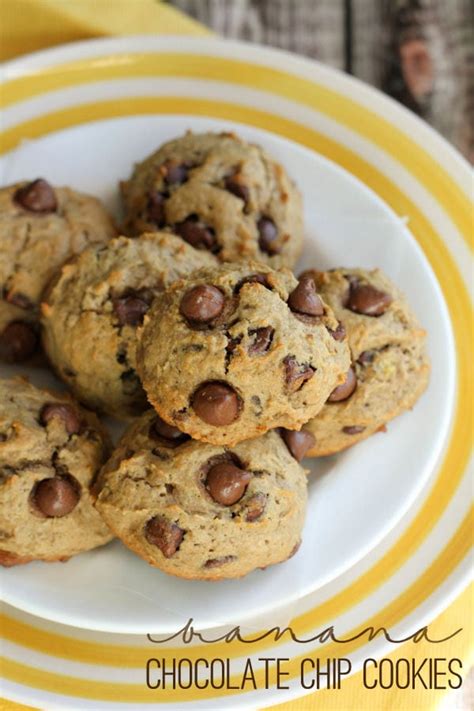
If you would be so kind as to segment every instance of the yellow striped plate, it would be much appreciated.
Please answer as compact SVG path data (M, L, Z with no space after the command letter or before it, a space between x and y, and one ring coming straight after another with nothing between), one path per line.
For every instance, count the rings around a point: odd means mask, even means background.
M138 37L68 45L7 64L1 96L3 107L2 152L18 149L16 171L24 164L31 175L31 152L60 140L80 142L92 122L152 120L159 114L162 127L179 115L199 117L203 122L242 123L249 136L263 129L305 147L345 169L379 196L393 210L379 213L408 219L410 231L417 243L406 254L415 255L435 274L453 326L457 387L449 433L420 425L418 441L425 450L444 449L427 485L416 490L417 497L391 531L364 549L362 559L347 568L285 610L245 622L245 629L257 633L270 626L289 622L300 637L309 637L331 624L346 636L369 625L389 627L395 637L413 632L445 606L463 586L468 576L471 515L469 472L472 385L470 374L469 329L472 313L468 291L471 242L470 172L466 163L439 136L405 110L364 85L317 64L280 52L217 40ZM40 619L6 605L3 616L5 696L34 705L91 708L134 708L143 703L203 705L207 710L231 702L233 706L262 705L303 694L298 678L301 656L333 657L341 652L334 643L298 645L285 637L277 643L267 638L253 645L218 643L209 648L199 643L184 648L177 640L157 649L141 635L89 632ZM230 658L230 671L235 682L249 653L254 655L258 689L148 689L144 682L144 665L149 657L197 659L210 656ZM288 691L262 691L265 670L256 657L288 657ZM386 644L378 638L369 645L361 637L343 647L355 668L369 650L372 657L385 652ZM259 133L283 156L289 155L287 144ZM99 176L105 176L107 166L100 162L100 146L92 146ZM431 412L433 426L447 416L445 412ZM38 144L21 144L25 138L39 139ZM438 369L434 378L452 377ZM161 139L150 135L150 149ZM351 247L350 259L356 259L357 247ZM344 175L327 166L327 174ZM301 164L310 160L302 150ZM354 182L358 196L364 191ZM371 252L360 256L370 260Z

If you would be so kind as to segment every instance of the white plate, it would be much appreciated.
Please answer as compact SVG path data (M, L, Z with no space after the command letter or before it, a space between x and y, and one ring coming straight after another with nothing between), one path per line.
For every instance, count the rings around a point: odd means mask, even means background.
M100 196L117 212L117 181L127 177L134 162L146 156L162 142L186 131L232 130L266 147L286 168L302 190L305 202L306 246L299 268L346 266L381 267L403 289L429 336L429 349L433 367L431 385L415 408L389 425L387 434L380 434L337 456L309 462L312 471L309 481L309 507L300 553L284 564L254 573L241 580L217 583L191 582L168 576L149 566L116 541L105 548L78 556L63 565L36 563L1 571L1 593L8 603L42 617L83 628L128 633L174 630L192 616L197 627L208 628L227 623L238 623L294 601L328 583L363 557L387 535L432 476L448 433L454 398L455 364L451 326L440 288L426 259L404 222L361 182L320 155L268 132L235 123L191 116L155 115L103 120L64 130L24 144L0 160L2 183L43 176L55 184L65 184ZM36 384L52 383L49 375L33 369L28 373ZM27 370L1 367L1 376Z

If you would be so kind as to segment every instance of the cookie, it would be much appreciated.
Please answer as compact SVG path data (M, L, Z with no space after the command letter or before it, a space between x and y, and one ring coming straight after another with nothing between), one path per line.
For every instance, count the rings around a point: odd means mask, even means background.
M327 403L318 415L303 428L314 437L315 443L307 452L308 456L320 456L336 453L385 428L387 422L413 406L426 388L429 380L430 366L425 347L426 335L399 289L379 270L369 271L358 269L338 269L328 272L306 272L314 279L319 293L332 308L346 333L351 353L352 363L344 383L332 392Z
M259 438L241 443L231 449L197 442L162 421L154 411L149 411L131 425L100 475L97 508L117 536L138 555L164 572L184 578L214 580L244 576L255 569L284 561L296 551L299 544L306 511L307 495L305 470L296 462L276 432L270 432Z
M68 188L54 188L42 178L28 183L20 183L0 189L0 358L12 362L20 362L31 355L37 342L37 333L34 325L38 320L38 308L42 293L55 271L64 261L93 243L105 243L117 233L111 218L101 203L93 197L79 193Z
M273 428L298 429L321 409L332 390L343 381L350 362L348 344L333 337L338 324L331 310L319 297L312 279L297 280L288 270L276 271L257 262L238 265L226 264L212 270L204 270L176 283L158 297L145 318L137 350L137 369L150 402L162 418L197 439L215 444L233 444L259 435Z
M303 239L303 224L301 196L281 165L276 162L260 147L246 142L231 133L216 133L194 134L189 132L184 136L163 145L154 153L136 166L130 179L121 185L125 215L125 232L134 236L144 231L169 228L194 247L214 253L223 261L238 261L251 258L265 262L274 267L293 266L300 255Z
M80 408L69 396L38 389L23 379L17 378L10 380L0 379L0 565L11 565L37 560L53 561L66 559L76 554L105 544L112 538L112 534L94 507L89 487L109 454L108 440L95 415Z
M179 277L187 274L199 267L216 265L213 255L195 251L176 236L160 233L150 233L135 239L120 237L110 241L108 245L90 247L78 257L64 266L59 277L48 292L42 307L43 341L45 350L58 375L66 382L78 399L90 407L124 419L137 415L147 407L147 400L135 370L136 331L155 295Z

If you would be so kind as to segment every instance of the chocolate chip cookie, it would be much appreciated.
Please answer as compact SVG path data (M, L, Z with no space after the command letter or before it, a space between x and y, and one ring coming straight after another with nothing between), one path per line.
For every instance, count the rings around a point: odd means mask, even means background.
M58 374L69 386L77 398L93 409L103 410L120 418L128 418L142 412L147 406L147 400L135 370L135 351L137 326L141 323L155 296L176 279L198 268L217 264L215 257L207 252L198 252L172 234L152 233L134 239L119 237L104 245L91 246L79 256L65 265L59 277L49 290L42 306L42 319L45 350Z
M38 389L20 378L0 381L0 564L9 566L34 560L56 561L66 559L76 554L102 545L111 540L112 535L94 507L90 489L91 483L109 453L108 441L95 415L80 408L69 396Z
M260 147L246 142L231 133L189 134L167 143L145 160L137 165L130 179L121 185L125 212L125 231L132 235L151 230L169 228L194 248L215 253L222 261L239 261L245 258L254 258L276 267L294 265L301 251L303 238L302 203L300 194L281 165L277 163Z
M403 294L380 270L368 271L360 269L339 269L328 272L305 272L314 280L319 293L332 308L340 323L340 333L346 332L351 352L352 361L344 382L332 391L325 406L317 416L305 425L304 429L314 437L314 445L307 450L310 457L332 454L346 448L384 428L387 422L406 410L412 408L428 385L430 367L425 348L425 331L420 327Z
M43 290L57 268L67 259L92 243L105 243L117 233L112 220L101 203L93 197L79 193L68 188L53 188L46 180L38 179L28 183L20 183L0 189L0 358L9 362L20 362L32 355L38 342L38 306Z
M197 439L215 444L231 444L255 437L273 428L298 429L319 411L332 391L344 380L350 361L347 343L335 336L338 324L329 306L321 300L310 277L298 280L287 270L276 271L263 264L248 263L240 265L225 264L214 270L204 270L176 283L158 297L145 318L137 351L137 368L149 400L163 419Z
M270 432L259 438L241 443L231 449L193 441L185 434L161 420L154 411L149 411L131 425L100 475L98 486L100 491L96 506L113 531L127 546L151 564L166 572L183 578L215 580L243 576L255 569L284 561L296 551L300 541L307 501L305 470L296 462L276 432Z

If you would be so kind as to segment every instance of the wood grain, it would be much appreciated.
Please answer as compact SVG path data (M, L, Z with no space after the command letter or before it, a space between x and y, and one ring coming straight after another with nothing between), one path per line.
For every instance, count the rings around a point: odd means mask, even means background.
M472 0L171 0L171 4L202 22L223 36L274 46L314 58L350 73L388 93L427 121L450 141L470 160L474 163L474 8Z

